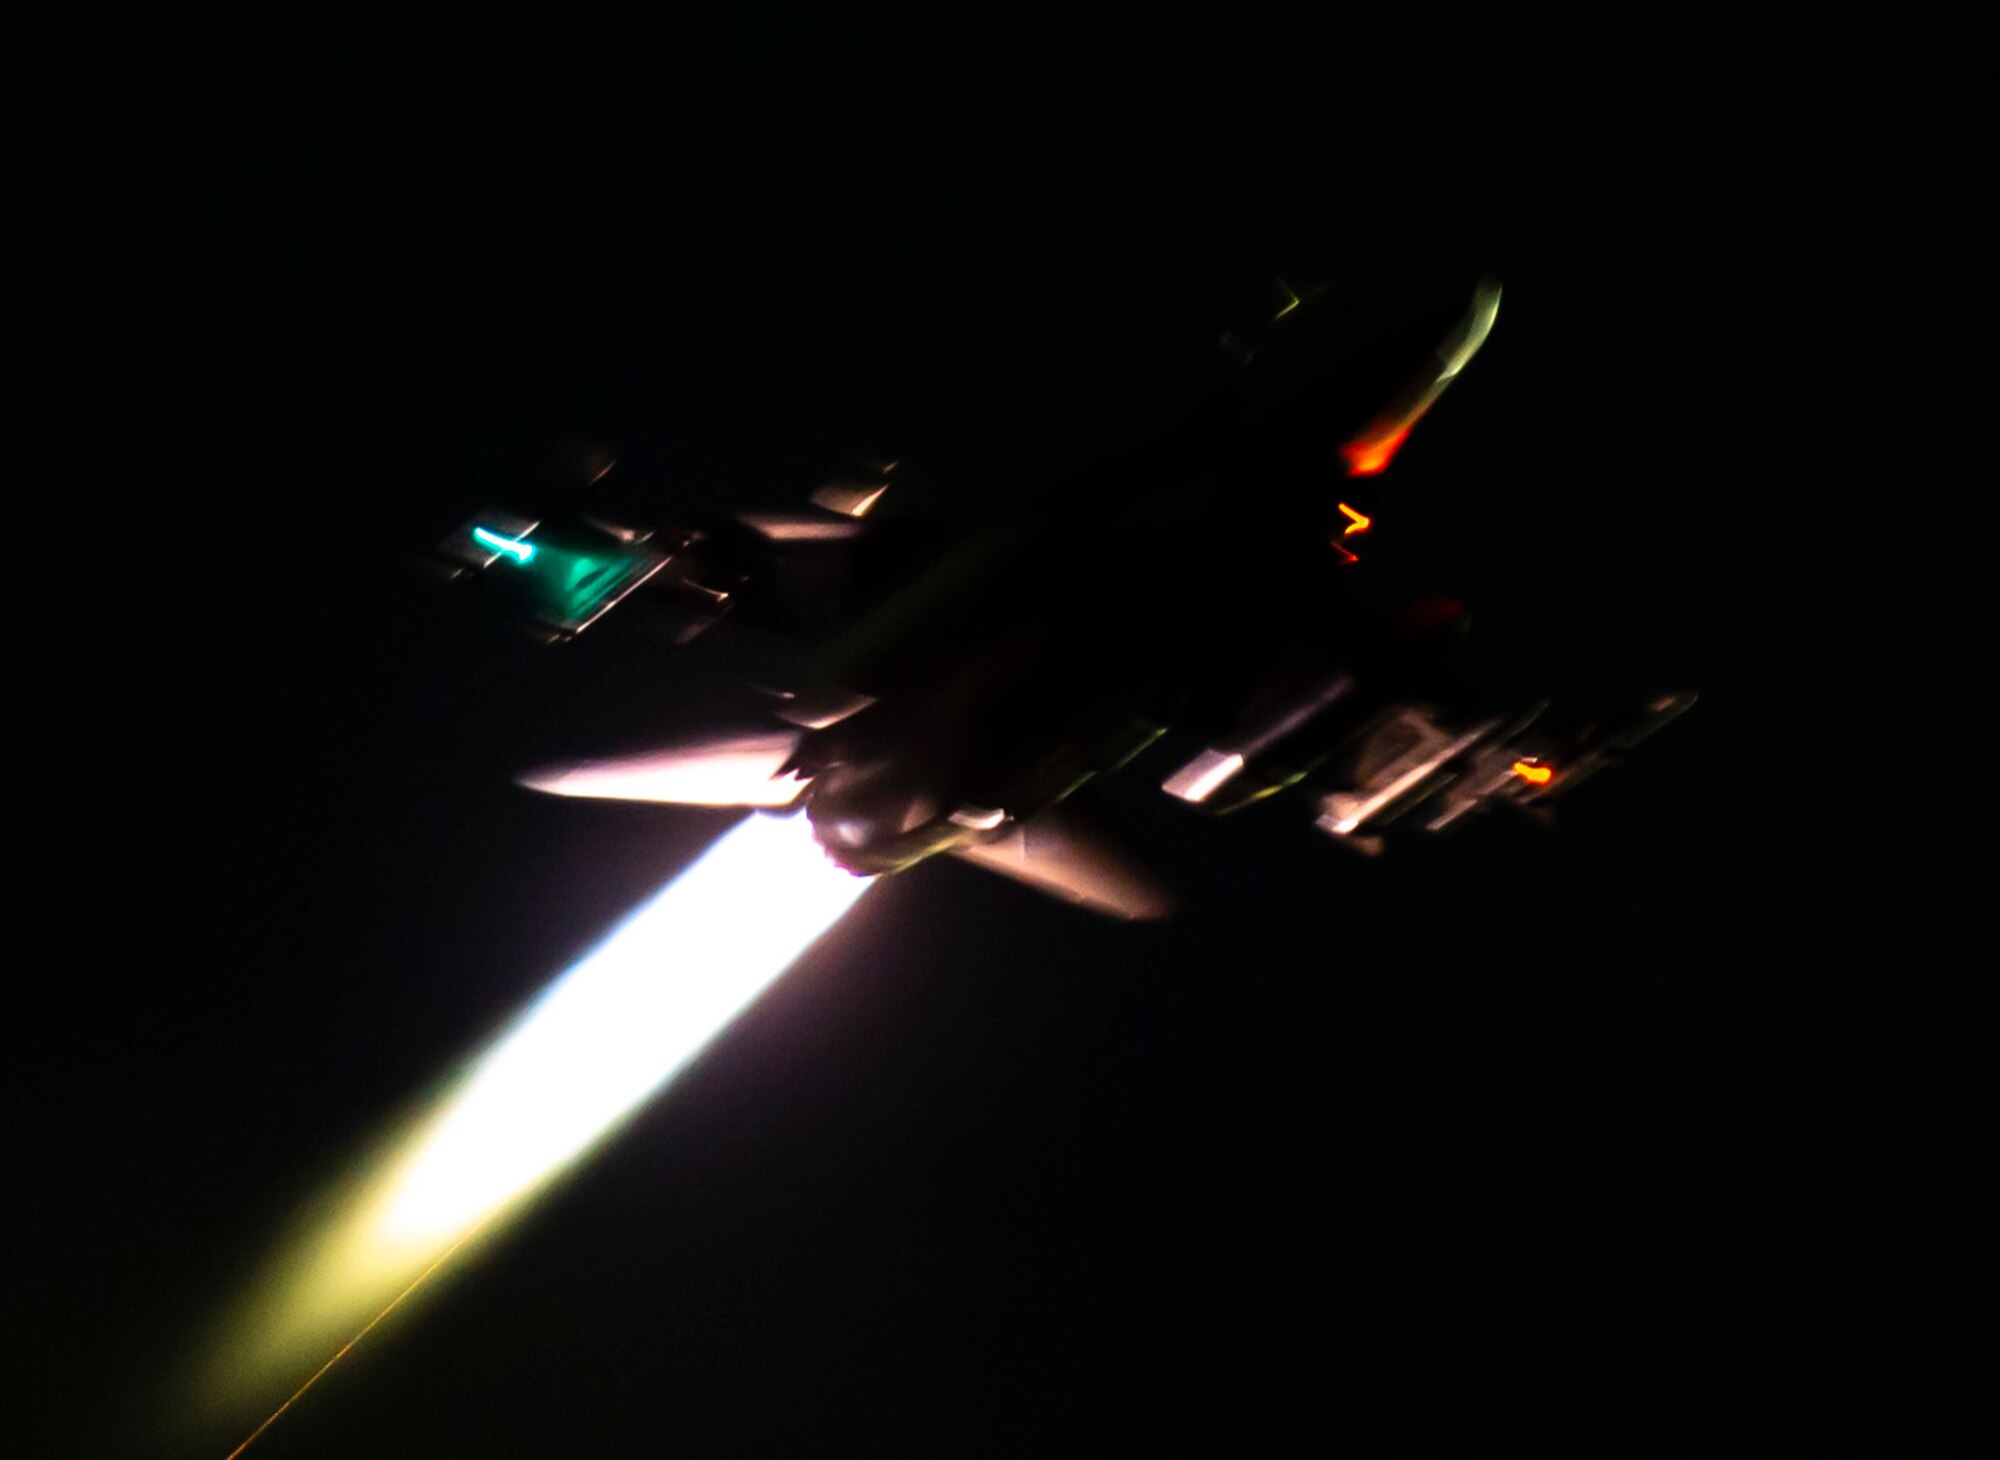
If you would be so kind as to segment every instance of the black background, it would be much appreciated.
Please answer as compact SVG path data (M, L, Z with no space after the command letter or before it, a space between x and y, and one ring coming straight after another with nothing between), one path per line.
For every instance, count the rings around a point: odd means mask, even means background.
M1932 834L1930 744L1970 723L1952 659L1890 631L1874 600L1915 597L1932 625L1970 611L1955 547L1880 520L1886 476L1920 418L1849 397L1828 346L1916 309L1882 308L1883 248L1953 215L1964 195L1886 184L1875 128L1903 62L1885 40L1723 30L1632 14L1597 32L1423 17L1401 30L1323 14L1132 29L1037 17L876 32L774 16L624 29L514 24L76 32L38 42L27 125L28 372L15 398L31 454L15 516L25 654L15 1125L24 1145L14 1299L32 1350L13 1372L48 1454L224 1453L260 1415L189 1436L177 1379L203 1324L347 1152L727 824L725 816L538 801L507 780L532 759L681 717L726 670L705 647L668 666L586 643L559 661L476 631L406 571L426 543L581 440L607 440L673 499L782 506L855 449L918 461L941 509L1007 499L1168 415L1219 331L1272 307L1267 282L1449 244L1490 257L1509 292L1494 339L1377 489L1384 528L1404 487L1441 587L1472 599L1481 637L1553 686L1626 675L1701 689L1696 712L1569 806L1553 834L1499 820L1371 864L1347 858L1282 803L1213 825L1160 806L1144 769L1106 799L1193 895L1171 926L1110 926L954 865L882 886L674 1090L496 1247L374 1335L255 1447L265 1456L773 1452L858 1444L938 1451L1177 1438L1267 1450L1284 1434L1372 1453L1868 1435L1947 1446L1975 1350L1960 1344L1979 1160L1969 1017L1974 922L1940 870L1978 866L1974 832ZM1190 586L1255 592L1258 564L1208 562L1190 545Z

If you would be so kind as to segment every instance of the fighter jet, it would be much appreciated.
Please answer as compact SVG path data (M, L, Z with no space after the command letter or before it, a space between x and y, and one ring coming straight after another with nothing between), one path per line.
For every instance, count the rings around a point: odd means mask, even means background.
M948 853L1097 911L1132 919L1166 916L1174 899L1140 860L1088 825L1071 798L1095 777L1125 768L1171 729L1202 748L1161 777L1161 791L1207 813L1227 813L1287 790L1306 796L1321 832L1370 855L1407 829L1438 832L1496 806L1537 813L1689 706L1691 693L1657 694L1620 723L1559 726L1541 703L1499 703L1467 690L1464 604L1435 597L1399 598L1392 575L1373 575L1371 529L1396 450L1483 346L1502 298L1491 277L1470 273L1282 292L1275 318L1250 337L1225 336L1229 372L1204 404L1159 438L999 515L963 525L883 512L898 489L895 462L824 483L793 510L671 521L590 496L564 515L483 510L438 546L453 572L492 584L555 641L570 639L638 603L672 615L680 641L732 620L802 636L811 646L796 682L773 688L767 722L632 755L531 770L522 784L555 795L681 804L802 807L827 855L856 874L887 875Z

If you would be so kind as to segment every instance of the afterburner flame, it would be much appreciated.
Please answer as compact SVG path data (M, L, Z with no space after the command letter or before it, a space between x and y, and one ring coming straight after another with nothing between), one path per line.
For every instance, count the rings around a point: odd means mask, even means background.
M548 988L366 1176L356 1195L282 1259L250 1315L233 1332L213 1381L224 1399L308 1366L472 1234L489 1235L492 1224L573 1164L679 1072L852 905L870 884L834 866L816 845L805 817L758 815L741 823Z

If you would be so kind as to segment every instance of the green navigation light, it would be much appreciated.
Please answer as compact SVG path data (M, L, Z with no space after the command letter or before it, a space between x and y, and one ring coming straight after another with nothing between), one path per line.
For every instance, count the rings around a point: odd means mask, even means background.
M476 542L490 551L511 557L518 563L526 565L534 556L536 550L531 544L515 539L507 538L482 527L475 526L470 534Z
M617 544L601 540L601 535L554 524L544 532L540 524L502 517L497 520L517 529L512 534L491 523L472 522L452 540L461 558L468 540L482 557L471 559L479 567L489 567L500 557L511 561L519 572L499 574L505 593L539 620L565 634L577 634L667 561L664 555L636 544Z

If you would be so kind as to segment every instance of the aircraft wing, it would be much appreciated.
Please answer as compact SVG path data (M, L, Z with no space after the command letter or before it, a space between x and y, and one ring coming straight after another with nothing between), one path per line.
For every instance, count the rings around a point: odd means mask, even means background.
M661 518L652 493L637 483L603 482L610 465L601 466L581 497L564 497L539 514L489 506L452 531L436 547L437 558L452 577L478 579L547 636L572 639L627 601L645 601L634 615L669 627L669 637L685 643L725 615L763 629L806 638L831 632L905 570L909 561L934 551L946 528L925 520L871 516L887 490L894 462L828 480L795 507Z

